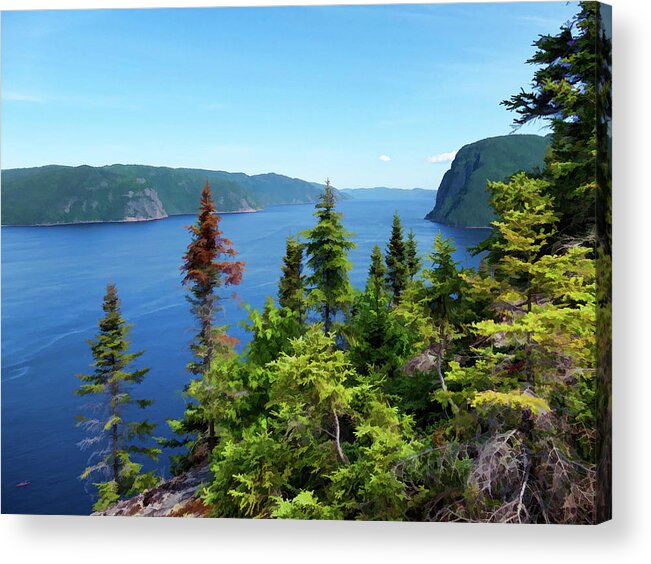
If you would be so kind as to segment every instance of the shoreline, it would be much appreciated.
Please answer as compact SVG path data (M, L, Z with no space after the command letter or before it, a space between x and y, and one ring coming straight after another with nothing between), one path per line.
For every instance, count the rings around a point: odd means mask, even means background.
M129 218L118 220L91 220L71 222L51 223L19 224L2 224L0 227L49 227L68 226L85 225L106 224L129 223L137 223L158 221L178 216L191 216L197 214L189 213L175 213L158 217L146 218ZM256 213L264 210L266 208L258 209L247 209L232 211L224 211L218 212L218 215L226 215L250 213Z
M195 213L172 213L160 217L146 218L129 218L118 220L92 220L72 222L52 223L20 224L0 225L1 228L26 227L50 227L69 226L84 225L107 224L136 223L159 221L172 217L185 216L195 216ZM289 202L280 204L273 204L260 208L249 208L240 210L226 211L217 211L217 215L230 215L259 213L276 206L313 205L315 202ZM458 229L469 229L476 230L485 229L489 230L492 226L461 226L439 222L424 217L423 219L432 223ZM354 198L347 198L347 200L357 200ZM356 201L364 201L361 198Z
M463 226L451 224L444 223L432 220L425 217L424 219L433 223L447 227L449 227L459 229L471 229L475 230L482 229L491 229L491 226Z

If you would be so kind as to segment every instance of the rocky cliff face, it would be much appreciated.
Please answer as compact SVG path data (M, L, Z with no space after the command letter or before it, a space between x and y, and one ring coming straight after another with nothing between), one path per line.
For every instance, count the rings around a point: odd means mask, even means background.
M426 219L443 224L462 227L487 227L494 218L493 211L489 203L489 194L486 189L487 181L503 181L513 174L520 171L530 172L543 167L544 159L549 143L549 138L535 135L510 135L498 137L488 138L462 147L458 152L449 170L445 174L438 189L435 208L426 215Z
M202 502L197 494L198 489L210 479L210 472L208 466L204 465L195 468L179 476L163 482L158 486L127 500L121 501L100 512L93 513L92 516L130 516L153 517L208 517L209 509Z
M130 190L127 194L127 200L125 208L125 221L135 221L149 219L160 219L168 216L160 199L156 190L149 188L145 188L142 192L136 193Z

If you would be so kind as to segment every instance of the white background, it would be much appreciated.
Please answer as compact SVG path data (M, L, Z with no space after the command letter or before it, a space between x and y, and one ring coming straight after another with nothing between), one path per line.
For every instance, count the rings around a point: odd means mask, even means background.
M649 109L651 105L649 73L651 66L649 6L648 0L612 0L614 39L614 328L614 521L595 527L468 525L405 523L302 522L270 521L8 516L0 516L0 554L5 562L15 563L52 561L106 563L257 561L262 562L396 562L477 563L509 562L582 563L651 562L651 477L649 419L651 401L648 327L651 322L650 300L651 214L649 195L651 169ZM120 0L64 1L0 0L0 9L17 9L182 6L178 0ZM275 5L271 0L191 0L189 6L242 5ZM281 4L308 4L317 2L284 0ZM328 3L383 3L354 0Z

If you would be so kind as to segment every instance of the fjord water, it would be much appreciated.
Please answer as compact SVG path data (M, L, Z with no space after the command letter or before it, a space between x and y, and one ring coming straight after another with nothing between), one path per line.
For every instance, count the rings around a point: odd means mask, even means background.
M155 401L146 415L159 425L156 436L170 436L165 419L181 416L184 407L183 388L190 378L184 367L189 359L188 344L193 334L193 324L180 280L180 260L190 238L184 227L195 221L193 216L177 216L158 221L47 227L2 227L2 513L89 514L93 502L87 486L78 479L92 454L77 447L84 434L75 425L75 416L83 412L84 400L73 393L79 383L74 374L88 373L92 355L85 340L95 337L106 282L115 281L122 301L123 316L134 325L131 336L133 350L146 350L135 365L151 369L136 394ZM247 264L241 286L223 290L225 310L219 314L219 323L232 324L229 333L245 344L249 336L239 323L246 318L244 303L260 309L268 295L275 296L286 237L313 226L313 205L272 206L259 213L223 215L221 227ZM453 238L458 248L455 258L464 266L475 266L478 260L465 250L486 238L487 230L450 228L421 219L433 207L430 199L379 200L375 201L349 200L337 204L357 246L350 254L352 283L359 288L364 285L373 244L387 245L394 210L399 212L406 230L413 227L421 255L429 252L436 232ZM166 452L153 468L169 476L169 464ZM20 482L30 482L26 487L16 487Z

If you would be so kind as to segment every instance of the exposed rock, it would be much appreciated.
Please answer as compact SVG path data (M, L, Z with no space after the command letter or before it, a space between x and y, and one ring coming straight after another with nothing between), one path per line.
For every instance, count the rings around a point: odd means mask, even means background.
M150 188L146 188L141 192L134 193L130 190L127 194L128 200L125 207L125 215L127 220L158 219L167 217L165 210L156 190Z
M185 473L166 481L132 498L115 503L104 511L93 513L92 516L130 516L153 517L207 517L210 509L202 502L197 493L201 485L210 479L210 470L206 464L192 469Z
M74 198L72 198L65 204L64 209L64 213L68 214L69 213L72 206L75 203L76 199Z
M417 372L426 373L436 370L437 356L437 351L435 347L431 347L420 354L415 356L406 363L403 368L404 372L409 375L412 375Z
M425 218L438 223L460 227L488 227L495 218L493 209L489 202L489 194L487 190L487 181L502 181L518 171L530 172L544 167L544 159L549 143L549 138L536 135L508 135L485 139L463 146L457 153L449 169L445 174L437 191L435 207Z
M274 174L248 176L242 173L197 169L177 169L139 165L116 165L100 167L81 166L71 167L54 165L24 169L2 170L1 204L3 225L44 225L157 220L171 215L196 214L201 192L206 181L210 182L218 211L222 213L250 212L262 209L266 206L291 203L315 203L323 191L322 185Z

